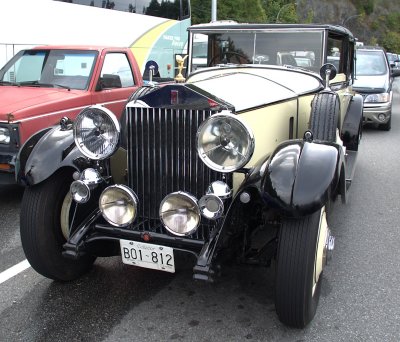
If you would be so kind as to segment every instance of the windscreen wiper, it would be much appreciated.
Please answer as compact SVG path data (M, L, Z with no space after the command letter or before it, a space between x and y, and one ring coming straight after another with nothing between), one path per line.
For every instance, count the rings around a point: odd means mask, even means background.
M0 85L6 85L17 86L18 84L14 82L0 80Z
M38 81L23 81L25 82L21 82L17 83L17 85L22 86L28 86L45 87L62 88L70 90L70 87L64 85L49 83L42 83Z

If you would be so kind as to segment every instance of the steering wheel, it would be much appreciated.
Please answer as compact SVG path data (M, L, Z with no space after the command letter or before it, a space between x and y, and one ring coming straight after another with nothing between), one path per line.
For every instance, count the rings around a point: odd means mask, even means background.
M239 64L243 64L250 63L249 58L244 55L240 53L232 51L229 51L224 53L224 58L226 58L227 62L224 64L229 63L231 63L231 59L233 56L236 60L238 65ZM213 65L216 59L221 57L221 55L219 54L217 54L209 61L208 65L209 67ZM241 60L244 60L245 62L246 63L242 63Z

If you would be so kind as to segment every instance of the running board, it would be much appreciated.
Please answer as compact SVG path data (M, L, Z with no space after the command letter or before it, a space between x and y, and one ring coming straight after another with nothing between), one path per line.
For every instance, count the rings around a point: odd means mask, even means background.
M346 188L347 190L350 186L354 176L356 164L356 161L358 153L359 152L355 151L346 150L346 168L345 172L346 176Z

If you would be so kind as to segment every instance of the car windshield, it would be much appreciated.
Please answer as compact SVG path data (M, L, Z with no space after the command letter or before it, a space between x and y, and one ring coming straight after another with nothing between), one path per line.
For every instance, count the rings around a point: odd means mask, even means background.
M0 72L0 85L13 85L39 87L57 87L82 90L87 89L91 76L97 55L97 51L65 50L60 50L25 50L20 52L9 61Z
M396 55L391 53L387 53L387 55L389 62L395 62L397 60L397 56Z
M256 64L287 65L298 66L315 71L322 65L323 55L323 32L318 30L287 32L278 32L274 31L249 32L208 33L204 32L194 34L194 44L193 49L196 53L201 45L202 48L201 53L195 54L192 63L192 69L195 70L200 67L231 63L238 64ZM208 44L205 38L208 34ZM203 59L199 60L200 54Z
M361 76L385 75L388 71L387 64L383 51L365 51L357 50L356 69L356 75Z

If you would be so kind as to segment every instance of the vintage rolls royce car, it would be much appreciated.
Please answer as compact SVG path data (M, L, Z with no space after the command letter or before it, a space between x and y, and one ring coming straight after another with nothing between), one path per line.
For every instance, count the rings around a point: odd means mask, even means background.
M321 276L335 242L326 218L332 202L339 198L344 202L352 178L361 135L362 119L362 96L352 93L354 39L349 31L340 27L325 25L267 25L209 24L189 28L191 42L198 33L207 37L207 62L200 68L193 63L197 58L189 47L188 76L185 82L141 87L131 96L120 122L110 110L100 106L92 106L83 110L74 122L66 118L57 126L38 139L33 138L22 148L18 160L18 180L27 186L23 197L20 220L22 245L27 258L35 270L46 277L60 281L74 280L90 269L96 257L120 255L123 263L175 273L175 259L186 252L193 256L193 278L212 281L218 277L226 260L276 267L276 310L281 321L290 326L305 327L315 315L321 288ZM309 69L292 65L278 65L283 59L296 61L287 54L310 58ZM338 68L326 61L333 46Z

